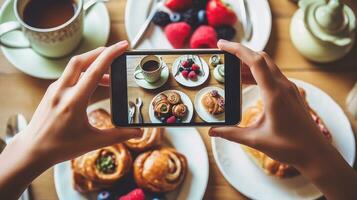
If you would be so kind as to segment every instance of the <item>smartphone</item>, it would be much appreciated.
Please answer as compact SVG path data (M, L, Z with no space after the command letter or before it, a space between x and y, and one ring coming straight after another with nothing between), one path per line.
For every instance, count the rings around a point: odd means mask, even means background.
M213 49L215 50L156 50L128 51L116 59L113 63L110 70L111 82L111 108L113 124L118 127L144 127L177 126L229 126L238 124L241 119L241 62L237 57L226 52Z

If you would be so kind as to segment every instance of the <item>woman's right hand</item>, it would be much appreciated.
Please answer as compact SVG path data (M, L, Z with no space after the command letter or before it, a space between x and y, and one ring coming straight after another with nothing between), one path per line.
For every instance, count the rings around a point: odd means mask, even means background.
M219 48L237 56L249 67L260 89L261 96L264 106L264 112L261 117L253 126L245 128L235 127L229 127L213 128L209 131L209 135L215 137L220 137L252 147L265 153L272 158L284 163L292 165L309 178L327 195L331 193L328 197L332 198L339 197L346 197L344 193L332 192L337 188L332 185L327 185L331 182L338 181L343 175L347 177L354 175L355 179L352 183L356 186L357 182L356 175L332 145L326 140L313 120L304 101L300 95L297 87L283 75L272 59L265 52L255 52L247 48L240 44L222 40L218 42ZM337 172L334 170L342 170L348 174L339 173L334 179L330 173Z

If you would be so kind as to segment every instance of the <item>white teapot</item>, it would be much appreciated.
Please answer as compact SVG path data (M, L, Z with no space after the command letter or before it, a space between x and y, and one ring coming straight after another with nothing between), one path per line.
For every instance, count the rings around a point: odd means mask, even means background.
M317 62L325 63L335 61L345 56L352 48L355 41L356 25L356 19L351 8L343 4L338 0L299 0L299 9L294 15L290 27L290 33L292 42L300 53L308 59Z

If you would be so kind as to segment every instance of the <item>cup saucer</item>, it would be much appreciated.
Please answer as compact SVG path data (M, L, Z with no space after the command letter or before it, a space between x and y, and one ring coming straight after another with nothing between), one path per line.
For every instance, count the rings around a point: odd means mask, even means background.
M60 77L65 67L72 56L80 54L105 45L109 37L110 29L110 21L108 11L104 3L97 3L85 14L83 38L78 48L71 54L65 57L57 59L52 59L40 56L30 48L22 48L18 49L5 47L1 46L2 51L7 59L19 70L31 76L44 79L56 79ZM0 23L16 20L13 10L13 0L8 0L2 5L0 12ZM24 40L24 37L22 33L18 31L14 31L5 35L0 39L4 40L15 41Z
M165 62L164 65L166 65L166 67L162 69L161 76L159 80L154 83L150 83L145 80L141 80L133 78L135 80L136 84L143 88L151 90L156 89L164 85L167 81L169 77L169 70ZM135 71L140 70L139 64L135 69Z

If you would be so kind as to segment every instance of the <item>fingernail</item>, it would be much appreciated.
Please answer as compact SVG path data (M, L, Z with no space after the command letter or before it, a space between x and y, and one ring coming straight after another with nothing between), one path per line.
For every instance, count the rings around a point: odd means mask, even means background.
M129 44L127 40L122 40L124 41L121 41L113 45L114 46L124 46Z
M210 129L208 133L210 135L208 136L215 137L216 136L216 132L212 129Z

